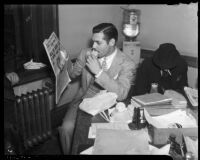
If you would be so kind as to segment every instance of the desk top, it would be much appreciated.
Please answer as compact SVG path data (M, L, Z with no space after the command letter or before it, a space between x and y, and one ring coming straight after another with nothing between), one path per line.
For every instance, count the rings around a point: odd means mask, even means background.
M84 150L94 145L94 140L96 139L88 139L89 128L91 125L91 123L106 122L99 114L93 117L93 116L79 109L78 110L76 124L74 132L73 142L72 146L72 150L71 154L73 155L77 155L78 154ZM196 109L187 108L187 112L190 112L197 120L198 118L198 110Z

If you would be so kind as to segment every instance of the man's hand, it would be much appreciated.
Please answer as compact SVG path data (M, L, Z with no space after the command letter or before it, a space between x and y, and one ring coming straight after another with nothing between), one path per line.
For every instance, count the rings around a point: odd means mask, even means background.
M13 85L19 82L19 78L17 74L18 73L12 72L8 73L6 73L6 77L8 78L12 85Z
M69 55L65 50L61 50L59 53L58 57L57 58L57 65L60 70L62 70L64 67L66 61L68 61L69 57Z
M99 73L101 70L102 69L100 64L98 60L95 55L90 54L92 55L88 56L86 64L87 66L94 75L95 73L95 75Z

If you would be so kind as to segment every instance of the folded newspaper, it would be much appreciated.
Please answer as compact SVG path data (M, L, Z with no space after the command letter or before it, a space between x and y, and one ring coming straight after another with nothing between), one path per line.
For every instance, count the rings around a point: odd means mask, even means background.
M116 93L110 92L102 92L100 93L95 96L91 98L87 98L83 99L82 103L79 106L80 109L94 116L95 115L111 107L116 103L117 95Z
M53 31L49 38L44 40L43 44L44 46L48 57L56 79L55 83L56 89L55 87L56 94L55 99L56 97L56 103L57 105L63 92L71 80L68 74L67 67L67 63L69 58L69 54L67 54L65 49L58 38L54 32Z

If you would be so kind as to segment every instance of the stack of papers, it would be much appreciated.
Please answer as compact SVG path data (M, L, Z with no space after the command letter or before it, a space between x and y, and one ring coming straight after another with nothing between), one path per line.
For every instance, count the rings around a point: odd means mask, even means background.
M169 97L161 94L159 93L149 93L151 94L146 94L132 97L132 101L133 100L137 102L143 106L161 105L164 104L171 104L172 100L173 99Z

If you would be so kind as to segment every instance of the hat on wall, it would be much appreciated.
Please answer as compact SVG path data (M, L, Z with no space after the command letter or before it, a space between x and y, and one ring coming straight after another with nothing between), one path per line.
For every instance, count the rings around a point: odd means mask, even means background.
M153 58L153 62L162 69L170 69L176 67L177 63L178 59L179 61L180 55L180 54L176 48L174 44L170 43L162 43L164 44L160 44L159 48L154 52Z

